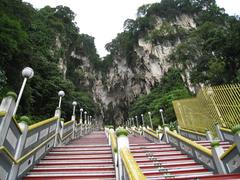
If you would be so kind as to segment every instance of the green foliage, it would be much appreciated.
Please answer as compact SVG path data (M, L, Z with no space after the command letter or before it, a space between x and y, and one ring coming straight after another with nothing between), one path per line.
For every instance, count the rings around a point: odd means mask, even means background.
M35 122L33 121L27 116L21 116L19 120L19 122L24 122L29 125L33 124Z
M219 147L220 146L220 142L215 140L216 141L212 141L211 143L211 147L214 148Z
M116 135L117 137L124 136L128 136L128 131L126 129L122 128L118 128L116 131Z
M9 91L6 95L8 98L8 96L13 97L16 101L17 97L17 94L14 92Z
M233 134L238 134L239 136L240 132L240 124L239 124L235 126L231 129Z
M76 86L79 82L78 75L83 73L81 67L79 73L72 70L81 66L81 62L73 61L70 57L73 50L83 57L88 57L93 64L99 60L94 44L93 38L87 35L80 35L79 30L74 21L75 15L68 7L62 6L58 6L54 8L47 6L39 10L35 10L30 4L17 0L2 0L0 3L0 63L0 96L3 97L7 91L19 91L23 80L21 73L23 67L28 66L32 67L35 72L34 77L27 82L18 110L17 114L27 114L32 119L28 122L31 123L53 116L54 111L58 104L58 98L57 94L59 90L64 90L66 94L62 102L62 114L65 119L70 119L72 111L72 101L75 100L86 110L93 115L96 112L97 108L93 101L92 97L83 88ZM68 72L64 80L62 73L58 67L60 58L68 67Z

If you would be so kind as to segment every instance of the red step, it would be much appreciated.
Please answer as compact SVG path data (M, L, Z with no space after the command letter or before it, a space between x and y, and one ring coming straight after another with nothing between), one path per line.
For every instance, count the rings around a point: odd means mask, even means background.
M100 179L115 179L115 171L111 148L108 144L106 135L103 131L102 133L93 133L74 141L69 145L54 148L32 169L24 179L47 179L45 180L52 179L89 179L93 180Z

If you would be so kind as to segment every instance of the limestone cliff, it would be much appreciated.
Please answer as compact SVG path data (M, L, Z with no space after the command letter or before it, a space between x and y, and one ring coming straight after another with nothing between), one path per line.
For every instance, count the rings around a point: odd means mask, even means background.
M181 37L176 37L175 41L173 42L163 40L161 43L155 44L147 41L142 38L139 39L137 44L134 49L136 56L136 62L134 67L130 65L127 61L126 57L115 56L112 65L106 74L98 73L95 72L96 78L93 84L92 91L95 101L100 105L102 112L103 118L108 121L112 121L116 123L116 124L120 124L123 120L127 118L127 114L126 114L128 107L139 95L150 92L151 88L161 81L162 77L169 67L174 66L168 61L168 57L171 53L174 48L181 42ZM176 21L168 22L171 26L176 32L176 27L180 27L187 31L191 29L197 27L192 17L185 15L176 18ZM161 29L162 25L165 22L158 17L157 22L155 29ZM189 79L187 75L188 71L186 70L182 76L186 83L191 86Z

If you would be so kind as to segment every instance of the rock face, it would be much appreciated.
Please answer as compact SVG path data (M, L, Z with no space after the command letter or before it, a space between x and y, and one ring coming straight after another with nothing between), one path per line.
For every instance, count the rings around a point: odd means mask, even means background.
M127 117L127 110L129 106L136 98L142 94L150 92L151 88L160 82L165 72L173 65L168 62L168 57L179 43L181 42L181 38L177 37L174 42L162 39L161 43L154 43L144 40L144 38L139 39L137 45L134 49L136 57L136 62L134 67L128 63L126 57L115 56L112 64L107 73L103 73L94 69L88 58L82 56L73 50L70 55L72 59L78 60L80 62L78 67L75 67L74 71L78 71L82 72L79 84L90 90L93 96L95 102L99 105L101 112L101 119L107 123L112 122L113 124L120 125ZM185 15L181 15L183 16L177 17L175 21L168 22L172 28L180 27L187 31L196 27L196 25L192 17ZM60 59L59 65L65 75L68 68L64 65L64 61ZM164 21L158 17L155 29L160 29ZM189 86L191 85L187 75L187 69L185 74L182 75L183 79Z
M126 58L122 57L115 57L114 61L105 78L104 82L101 74L98 74L98 79L94 83L92 91L95 101L99 103L103 114L105 119L115 122L118 125L122 123L127 117L126 111L130 103L134 101L134 99L140 95L145 93L149 93L152 87L161 81L164 74L172 65L167 61L168 57L177 45L181 42L179 37L174 43L167 41L163 41L163 43L157 45L146 41L143 38L138 40L138 45L135 49L137 59L135 67L130 67L127 62ZM196 27L193 18L186 15L179 16L174 22L170 22L172 26L177 25L185 29L185 30L189 30ZM190 76L183 75L184 81L189 85L190 82L188 78ZM163 22L160 18L155 28L159 28ZM110 114L110 117L107 117L106 114Z

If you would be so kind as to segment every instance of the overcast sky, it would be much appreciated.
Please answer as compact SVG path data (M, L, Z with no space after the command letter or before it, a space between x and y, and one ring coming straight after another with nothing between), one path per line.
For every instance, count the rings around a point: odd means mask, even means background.
M75 20L80 29L80 33L88 34L95 37L95 43L97 50L101 57L107 55L104 47L106 43L111 42L111 40L115 38L118 33L123 31L123 24L126 19L130 18L135 19L137 10L140 5L157 2L161 2L156 0L23 0L26 2L32 3L34 7L39 9L47 5L54 7L58 5L62 5L70 7L73 12L77 15ZM240 15L240 0L216 0L219 6L225 8L226 12L232 15Z

